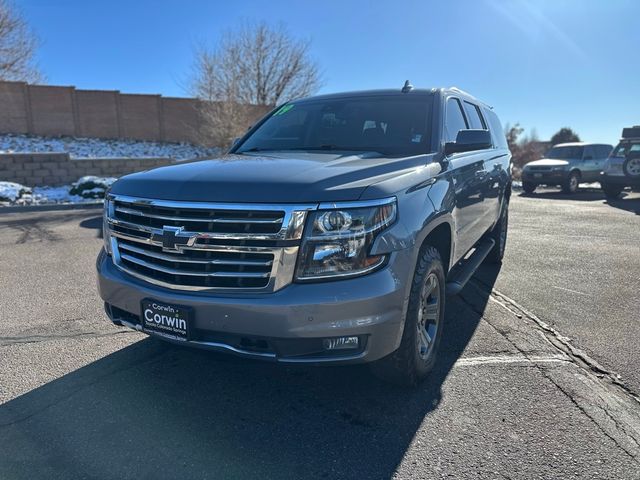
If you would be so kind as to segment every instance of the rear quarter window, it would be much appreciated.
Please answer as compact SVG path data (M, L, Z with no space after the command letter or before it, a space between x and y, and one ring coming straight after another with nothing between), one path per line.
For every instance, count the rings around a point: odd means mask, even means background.
M484 115L488 122L489 129L491 133L493 140L494 146L498 148L504 149L508 149L508 146L505 134L500 121L497 115L491 110L485 107L484 111Z
M470 125L470 129L485 129L487 128L480 112L479 108L475 105L470 103L471 102L464 101L464 108L468 118Z

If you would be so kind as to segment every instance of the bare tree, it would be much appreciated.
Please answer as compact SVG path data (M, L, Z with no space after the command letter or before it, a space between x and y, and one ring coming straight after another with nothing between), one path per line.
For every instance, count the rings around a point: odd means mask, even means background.
M0 80L26 81L32 83L38 83L43 81L43 77L35 62L35 53L37 45L37 39L20 13L7 0L0 0Z
M192 94L202 101L202 113L206 130L203 134L215 143L225 146L242 133L255 113L291 99L306 96L316 91L320 84L320 75L317 65L309 58L309 41L293 38L283 26L274 28L264 23L242 25L239 29L225 33L218 47L213 50L201 45L195 50L195 60L189 88Z

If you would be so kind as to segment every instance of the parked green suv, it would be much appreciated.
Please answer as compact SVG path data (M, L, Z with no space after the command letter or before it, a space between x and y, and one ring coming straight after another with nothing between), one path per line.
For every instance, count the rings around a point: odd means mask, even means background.
M604 144L578 143L565 143L553 146L542 159L530 162L525 165L522 173L523 189L525 193L533 193L539 184L561 186L564 193L575 193L580 182L600 182L600 174L610 153L613 149L612 145Z

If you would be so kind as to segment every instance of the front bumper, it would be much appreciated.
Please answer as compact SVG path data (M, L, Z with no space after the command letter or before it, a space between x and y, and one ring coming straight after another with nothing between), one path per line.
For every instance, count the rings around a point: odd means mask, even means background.
M549 185L559 185L565 182L567 178L567 172L563 170L561 171L554 171L532 172L524 170L522 173L522 181L525 182L540 185L538 184Z
M370 362L381 358L399 348L407 305L413 261L409 250L393 252L387 265L379 271L357 278L329 282L300 284L294 283L274 293L213 295L205 292L186 292L156 286L127 274L116 267L103 250L97 260L98 288L112 321L140 330L141 300L148 298L193 308L192 338L188 341L174 340L176 343L254 358L290 363L336 363L341 364ZM321 352L322 339L342 336L359 336L361 347L355 351Z
M640 178L634 179L626 175L608 175L603 172L600 177L600 183L613 186L624 188L625 187L640 188Z

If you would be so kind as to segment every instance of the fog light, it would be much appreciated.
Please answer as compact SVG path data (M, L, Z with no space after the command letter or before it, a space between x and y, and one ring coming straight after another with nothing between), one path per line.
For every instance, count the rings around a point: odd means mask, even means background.
M358 348L359 344L359 340L357 336L348 336L346 337L328 338L323 340L323 346L325 350L334 350L353 349Z

